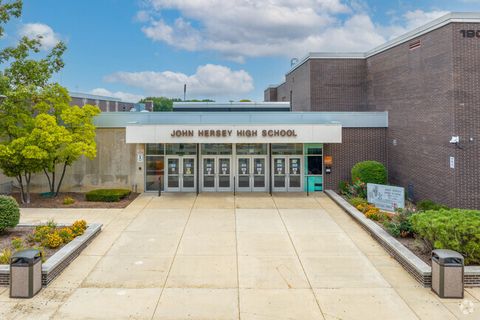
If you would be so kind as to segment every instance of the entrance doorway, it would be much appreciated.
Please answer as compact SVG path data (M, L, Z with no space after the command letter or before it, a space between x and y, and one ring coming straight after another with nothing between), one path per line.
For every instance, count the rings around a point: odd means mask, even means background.
M246 192L255 191L263 192L267 191L267 181L266 174L267 170L266 166L267 162L266 157L262 156L238 156L237 161L237 190Z
M273 181L272 190L278 192L297 192L302 191L302 171L303 165L301 156L274 156L272 159L273 163L272 164L273 172L272 179Z
M232 176L232 161L231 157L227 156L202 156L202 191L206 191L215 192L215 191L224 192L233 191Z
M196 190L195 173L195 157L169 156L166 161L167 165L166 180L165 191L189 192L193 192Z

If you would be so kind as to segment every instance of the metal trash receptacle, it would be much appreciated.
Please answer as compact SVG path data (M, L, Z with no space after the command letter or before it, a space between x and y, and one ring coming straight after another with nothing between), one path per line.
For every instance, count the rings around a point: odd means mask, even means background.
M42 260L40 251L35 249L30 249L17 252L12 255L10 266L10 298L31 298L37 294L42 288Z
M440 298L464 298L464 259L462 255L456 251L443 249L432 250L432 289Z

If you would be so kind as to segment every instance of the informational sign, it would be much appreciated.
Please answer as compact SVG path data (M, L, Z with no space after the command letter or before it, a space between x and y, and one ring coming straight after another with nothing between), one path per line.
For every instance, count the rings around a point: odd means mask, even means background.
M390 211L394 211L398 208L405 208L405 193L404 188L400 187L391 186L367 183L367 192L368 202L373 204L377 207L383 210Z
M455 169L455 157L451 156L450 159L450 167L451 169Z

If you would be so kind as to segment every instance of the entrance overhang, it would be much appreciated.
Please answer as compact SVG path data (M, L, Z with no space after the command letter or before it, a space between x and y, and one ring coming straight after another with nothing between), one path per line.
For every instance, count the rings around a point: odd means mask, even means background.
M246 124L244 125L208 125L204 124L188 125L130 125L126 126L126 142L129 143L342 143L342 125L338 123L331 123L329 124L293 124L257 125Z

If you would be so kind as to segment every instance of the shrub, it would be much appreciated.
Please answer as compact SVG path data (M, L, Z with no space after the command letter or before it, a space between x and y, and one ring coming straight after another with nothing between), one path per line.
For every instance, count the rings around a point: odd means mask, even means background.
M85 220L77 220L72 224L71 229L75 237L83 234L87 227L87 224Z
M0 196L0 234L6 229L15 227L19 222L20 216L20 212L18 204L14 198L7 196Z
M416 206L419 211L437 210L444 209L449 209L447 206L436 203L434 201L427 199L426 199L418 202Z
M356 207L360 205L365 205L369 204L367 202L364 198L358 197L353 197L354 198L350 198L348 201L352 206Z
M23 241L22 239L18 237L13 237L11 241L11 246L16 250L21 250L25 247L23 245Z
M45 240L47 235L51 233L53 230L52 228L46 225L42 225L36 227L31 237L30 238L32 242L41 243Z
M96 189L98 190L93 190L86 193L86 199L87 201L98 202L117 202L127 197L131 194L131 191L127 189Z
M350 195L349 188L349 183L346 181L340 181L338 188L341 194L348 196Z
M63 240L59 233L55 231L56 232L51 233L46 235L44 242L42 243L45 247L54 249L55 248L56 248L63 244Z
M66 196L63 200L63 204L66 205L70 205L75 203L75 199L71 198L73 197Z
M442 209L437 211L431 210L415 214L410 219L415 233L434 249L450 249L460 252L465 258L465 264L480 264L480 211L460 209Z
M11 250L9 248L5 248L0 254L0 264L10 264L10 261L12 254Z
M367 187L365 183L358 179L357 179L350 185L349 186L349 190L348 192L350 197L358 197L366 199L367 197Z
M58 231L59 236L61 237L64 243L68 243L73 240L74 236L75 237L74 233L71 228L66 227L59 230Z
M413 231L410 219L415 212L408 209L397 209L395 214L391 216L390 222L385 220L384 225L386 229L392 236L397 237L402 237L404 238L412 235Z
M375 161L363 161L355 164L351 170L352 181L354 182L358 180L365 183L387 184L387 171L384 165L379 162Z

